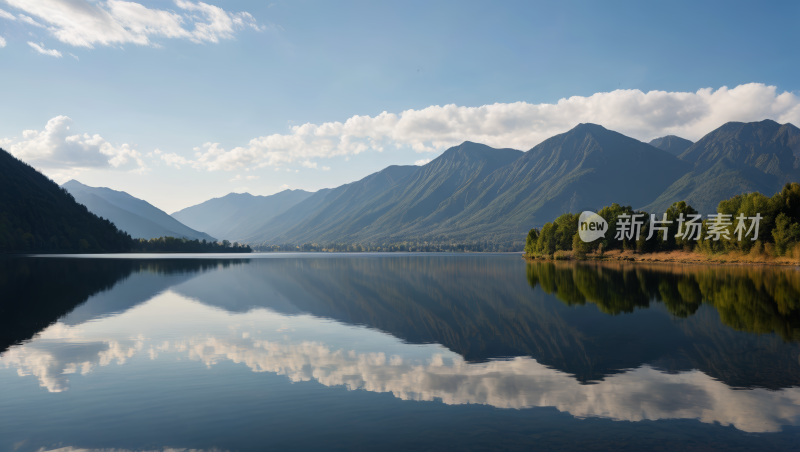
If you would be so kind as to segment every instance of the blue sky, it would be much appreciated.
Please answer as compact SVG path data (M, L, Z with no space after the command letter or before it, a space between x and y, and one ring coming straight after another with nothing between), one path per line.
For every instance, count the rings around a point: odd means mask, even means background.
M800 3L676 2L431 2L326 2L206 1L217 10L189 0L121 2L70 0L0 0L0 25L3 98L0 144L60 182L73 177L84 183L126 191L170 212L235 190L267 195L287 187L314 190L353 181L391 164L411 164L435 157L450 145L467 139L526 150L545 138L582 122L594 122L644 140L671 132L694 140L728 120L773 119L800 125L800 60L797 56ZM214 15L224 13L232 25L214 30ZM89 16L109 19L76 27ZM309 132L292 128L313 123Z

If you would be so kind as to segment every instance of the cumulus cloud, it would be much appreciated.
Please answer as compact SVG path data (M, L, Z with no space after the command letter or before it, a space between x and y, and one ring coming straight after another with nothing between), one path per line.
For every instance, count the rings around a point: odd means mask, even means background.
M432 159L419 159L414 162L414 165L419 166L423 166L432 161Z
M21 139L10 139L8 143L12 143L8 150L16 157L34 166L47 169L72 171L91 168L112 168L122 170L143 171L147 169L142 159L140 153L128 144L114 145L105 140L98 134L70 134L70 127L73 121L68 116L58 116L49 120L43 131L31 130L24 130Z
M696 140L726 122L771 119L784 123L800 124L800 98L791 92L778 93L776 87L753 83L732 88L701 89L696 92L679 92L624 90L561 99L556 104L499 103L477 107L451 105L433 106L418 110L407 110L398 114L385 112L375 116L354 116L343 122L295 125L288 134L276 134L254 138L246 145L227 150L218 143L206 143L202 148L196 148L197 157L192 163L195 168L210 170L231 170L312 161L319 158L354 155L368 150L379 151L390 148L409 147L419 152L438 152L467 140L494 146L527 150L551 136L565 132L580 123L594 123L641 140L647 140L670 134Z
M6 47L7 44L5 39L1 36L0 37L0 48Z
M233 39L237 30L247 27L261 31L266 27L259 25L253 16L247 12L233 13L205 3L180 0L174 2L179 11L152 9L135 2L116 0L93 2L82 0L42 0L35 2L27 0L5 0L8 4L41 20L46 26L23 14L18 15L21 20L32 25L45 28L58 40L69 45L92 48L96 45L112 46L130 43L147 46L157 46L150 38L181 38L197 43L216 43L223 39ZM2 11L0 17L14 19L9 13Z
M28 44L33 48L39 53L45 55L61 58L62 54L58 50L52 49L46 49L43 44L38 44L29 41Z

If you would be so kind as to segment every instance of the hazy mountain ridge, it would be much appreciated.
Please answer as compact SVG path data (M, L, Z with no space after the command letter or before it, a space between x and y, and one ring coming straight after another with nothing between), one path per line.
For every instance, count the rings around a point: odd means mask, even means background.
M141 238L148 239L168 236L182 238L215 241L214 237L188 227L169 215L145 201L134 197L125 192L117 191L104 187L90 187L75 180L71 180L61 185L76 198L75 199L97 215L109 219L120 229L128 233L134 238Z
M312 193L302 190L286 190L269 196L255 196L248 193L231 193L220 198L215 198L200 204L186 208L172 214L174 218L194 228L205 232L221 239L237 240L251 235L271 219L312 195Z

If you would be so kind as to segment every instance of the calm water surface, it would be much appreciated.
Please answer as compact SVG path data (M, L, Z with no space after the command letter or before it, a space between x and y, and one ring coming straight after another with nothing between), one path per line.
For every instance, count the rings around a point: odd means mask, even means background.
M550 263L528 264L517 255L377 255L268 254L240 256L29 257L0 259L0 451L163 450L171 448L229 451L284 450L797 450L800 437L800 272L795 269Z

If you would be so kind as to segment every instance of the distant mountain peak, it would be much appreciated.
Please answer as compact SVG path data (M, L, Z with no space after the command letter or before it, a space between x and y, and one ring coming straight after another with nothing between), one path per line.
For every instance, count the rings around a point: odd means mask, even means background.
M653 139L648 144L659 149L666 151L676 156L680 155L694 143L692 141L673 135L666 135L666 136Z
M609 130L600 125L592 123L580 123L573 128L569 131L607 131Z

